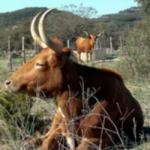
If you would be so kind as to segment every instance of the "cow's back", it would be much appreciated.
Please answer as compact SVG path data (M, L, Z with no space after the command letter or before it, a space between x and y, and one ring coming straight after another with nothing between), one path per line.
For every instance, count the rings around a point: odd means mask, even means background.
M89 52L90 51L92 47L91 48L91 43L90 39L86 38L87 39L80 37L76 40L76 48L78 52Z

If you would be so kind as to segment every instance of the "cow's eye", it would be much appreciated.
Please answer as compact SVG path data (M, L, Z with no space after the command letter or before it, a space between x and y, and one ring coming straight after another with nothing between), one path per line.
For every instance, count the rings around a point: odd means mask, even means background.
M35 68L40 69L41 68L45 68L47 65L48 64L44 61L37 61L35 65Z
M36 66L39 66L44 67L45 65L45 63L36 63Z

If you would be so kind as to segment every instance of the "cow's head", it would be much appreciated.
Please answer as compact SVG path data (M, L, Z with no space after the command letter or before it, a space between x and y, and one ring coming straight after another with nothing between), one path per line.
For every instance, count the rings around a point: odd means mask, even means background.
M63 48L62 46L55 43L55 42L48 38L47 39L44 30L43 23L47 14L51 12L53 10L48 10L44 12L37 14L33 19L31 25L31 34L35 42L40 45L43 49L40 53L39 53L33 58L23 65L15 72L12 75L9 79L5 81L5 84L6 88L14 92L24 91L30 94L36 94L36 92L42 92L45 94L49 93L50 94L55 94L55 92L61 88L63 80L62 77L61 69L65 63L68 59L70 52L67 48ZM38 31L39 29L39 35L35 30L35 23L36 25L39 18Z
M89 37L91 40L91 41L95 42L97 38L97 36L92 34L90 34Z
M101 32L97 34L91 34L86 31L83 31L84 34L85 32L85 34L92 42L93 43L100 37L105 33L103 32Z

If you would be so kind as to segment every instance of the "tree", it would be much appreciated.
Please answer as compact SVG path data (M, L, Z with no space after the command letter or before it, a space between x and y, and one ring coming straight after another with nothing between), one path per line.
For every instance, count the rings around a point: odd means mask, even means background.
M78 6L74 4L67 5L63 6L62 10L63 9L64 10L69 11L75 14L84 18L94 18L97 14L98 13L97 10L91 7L85 7L81 2L79 6Z
M149 15L150 13L150 0L136 0L142 7L145 13L145 14Z

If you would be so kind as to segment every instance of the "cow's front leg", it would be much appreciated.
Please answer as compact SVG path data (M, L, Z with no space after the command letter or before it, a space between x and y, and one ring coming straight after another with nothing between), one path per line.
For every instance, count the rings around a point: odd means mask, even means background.
M77 59L78 63L81 63L81 52L77 52Z
M97 149L101 149L105 148L109 146L111 142L111 139L113 139L113 133L108 131L113 131L114 129L113 124L109 121L109 108L110 110L111 106L109 106L107 101L105 100L102 101L96 104L95 105L91 111L80 121L80 125L81 135L82 138L80 143L77 148L77 150L86 150ZM113 118L110 118L111 119L113 120Z
M45 136L44 140L42 144L42 150L50 150L48 149L53 150L53 149L55 150L59 147L58 146L57 138L65 132L65 126L63 118L61 113L59 109L58 109L53 119L51 127L48 132Z
M92 61L92 52L89 52L90 57L89 55L90 58L89 61Z
M70 149L71 150L75 150L76 145L75 144L75 136L78 135L77 130L79 122L79 120L74 119L80 116L78 115L81 115L82 106L82 102L80 100L76 99L74 95L71 93L67 91L68 92L65 92L61 95L59 96L57 100L59 108L60 108L60 111L64 120L66 132L65 139L66 137L66 141Z

